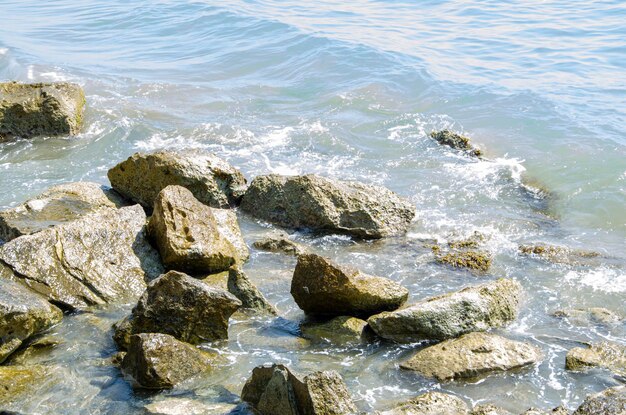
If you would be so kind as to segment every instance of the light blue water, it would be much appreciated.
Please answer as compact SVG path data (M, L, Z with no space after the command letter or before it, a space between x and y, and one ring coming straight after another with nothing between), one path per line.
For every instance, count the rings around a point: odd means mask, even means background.
M57 183L74 180L106 181L106 169L134 152L165 148L198 147L209 149L242 169L248 178L272 171L286 174L311 172L385 185L414 201L419 215L406 240L364 245L333 238L297 237L344 263L358 263L364 270L404 282L414 300L477 282L474 275L437 266L418 240L483 231L496 258L490 276L507 275L521 280L529 294L519 322L503 333L540 344L547 357L536 370L513 376L497 376L477 385L442 385L472 402L495 401L519 413L528 406L552 407L563 402L573 408L589 392L617 382L604 372L578 376L563 371L564 352L577 340L624 339L625 326L575 328L548 316L549 311L566 306L606 306L625 315L626 269L626 4L618 1L425 1L293 2L234 0L226 3L167 1L0 1L0 80L40 81L69 80L84 86L88 104L85 130L79 137L12 142L0 145L0 206L11 206ZM203 381L238 393L251 368L268 360L288 361L302 369L325 367L340 369L362 410L383 409L399 400L439 385L398 371L397 364L408 350L387 345L347 351L297 346L292 328L302 316L287 293L294 260L255 252L246 269L291 323L235 321L225 352L233 359L222 375ZM49 362L65 362L76 377L56 388L85 391L83 396L46 388L36 402L18 402L15 409L44 413L51 408L64 413L128 411L143 404L110 366L94 368L93 360L112 352L107 325L126 311L99 310L100 338L83 318L66 319L56 334L71 339L79 359L57 349ZM592 267L553 265L525 259L515 253L518 242L541 241L600 251L607 258ZM486 153L490 161L469 160L435 144L427 135L433 129L450 128L468 134ZM540 184L553 194L549 201L536 200L519 186L522 181ZM239 218L250 243L266 229L249 218Z

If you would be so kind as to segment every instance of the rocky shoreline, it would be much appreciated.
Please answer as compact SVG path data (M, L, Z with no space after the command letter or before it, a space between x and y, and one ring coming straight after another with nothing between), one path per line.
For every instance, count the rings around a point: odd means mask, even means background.
M0 347L0 405L16 400L51 369L41 365L29 365L26 350L33 349L48 329L77 313L123 301L137 302L130 315L110 328L119 352L113 362L135 389L166 390L212 370L221 357L198 346L228 338L229 320L234 313L281 315L241 269L250 255L238 223L238 214L275 226L321 234L344 234L357 242L403 235L416 217L415 207L404 198L383 187L314 175L292 176L269 175L256 177L249 183L238 169L213 154L199 150L136 153L107 172L112 188L84 182L59 185L16 207L0 213ZM302 336L316 342L348 345L382 341L415 344L412 356L396 363L399 368L442 383L482 378L498 373L528 370L544 358L537 345L506 338L506 327L516 319L526 294L520 282L504 277L408 304L409 290L388 277L367 274L314 253L314 248L297 245L283 235L268 235L255 247L298 257L289 292L308 320L301 325ZM241 406L262 415L357 414L357 407L339 373L327 370L300 375L275 361L253 370L241 393ZM380 414L506 414L503 408L472 407L456 396L430 391ZM618 344L606 343L571 349L564 364L568 371L602 367L622 377L626 372L626 348ZM432 248L438 262L485 273L493 259L480 253L481 236ZM616 387L586 398L574 415L625 413L626 388ZM598 254L539 245L519 247L521 254L550 261L595 259ZM0 133L7 137L41 133L37 128L14 127L16 99L0 106ZM432 134L436 141L473 157L484 156L465 137L446 131ZM608 310L578 310L578 315L588 313L616 322L623 318ZM79 107L56 105L66 119L78 120ZM551 410L528 409L524 414L571 413L562 407ZM38 84L34 87L47 103L49 86ZM30 108L35 121L48 113ZM228 408L205 413L235 413L240 409ZM576 315L576 310L562 310L560 316ZM76 125L58 132L76 134ZM16 86L4 86L3 95Z

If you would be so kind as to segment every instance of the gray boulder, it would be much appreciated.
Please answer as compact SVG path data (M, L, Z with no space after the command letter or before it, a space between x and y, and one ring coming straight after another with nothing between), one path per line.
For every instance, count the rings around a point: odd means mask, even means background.
M571 370L583 371L593 367L605 368L621 376L626 376L626 346L612 342L601 342L592 344L586 348L579 347L569 350L566 356L566 369Z
M302 310L309 314L336 316L367 316L389 310L395 310L403 304L408 297L408 290L397 283L386 278L367 275L356 269L338 265L327 259L315 254L305 254L299 256L293 276L291 287L291 293L295 301Z
M104 304L115 300L136 298L145 290L146 282L163 272L158 254L148 242L145 236L145 213L139 205L117 209L102 209L76 220L43 230L35 234L20 237L0 246L0 260L6 264L21 278L22 282L55 304L68 309L83 309L93 305Z
M417 352L408 360L399 366L404 369L415 371L426 377L432 377L440 381L469 378L476 378L497 371L505 371L523 367L538 362L542 356L540 351L537 347L521 342L510 340L494 334L475 332L425 348Z
M455 396L449 394L438 392L429 392L402 403L393 409L382 412L380 415L467 415L469 411L467 404L461 399Z
M373 239L405 233L415 215L415 207L408 201L387 189L382 187L326 178L315 175L295 176L289 177L277 175L257 176L250 185L243 198L241 208L248 213L260 219L287 227L299 229L310 229L321 232L345 234L361 238Z
M249 403L262 415L342 415L355 414L357 410L340 375L334 371L315 372L303 378L294 374L286 367L282 365L273 365L271 366L261 366L253 369L252 375L245 384L241 396L242 400Z
M622 415L626 414L626 386L620 386L607 389L600 393L588 396L580 406L576 410L572 415Z
M499 279L488 283L467 287L459 291L431 298L392 312L384 312L373 316L368 319L368 323L377 334L386 339L398 342L413 342L423 340L443 340L457 337L463 334L475 331L484 331L491 328L505 326L516 318L522 291L521 285L516 281L508 279Z
M14 82L0 83L0 139L15 136L26 138L41 136L78 135L83 122L83 110L85 103L85 98L82 88L75 84L62 82L56 83L41 83L25 84Z
M172 336L179 340L195 344L228 338L228 321L230 316L241 306L241 302L231 294L223 290L209 286L203 282L180 272L170 271L151 282L128 318L117 324L114 337L120 348L125 350L132 334L143 333L164 333Z
M126 204L116 192L95 183L87 182L77 182L58 185L50 188L36 197L8 210L0 211L0 239L8 241L23 235L32 234L56 225L74 220L103 208L113 208L120 207Z
M264 296L252 282L245 273L236 267L232 267L229 271L227 285L228 291L236 297L242 302L242 308L270 314L277 315L277 312L274 306L270 304Z
M127 376L131 377L135 385L141 388L156 389L165 389L174 387L181 382L201 373L211 369L214 356L200 350L193 346L177 340L173 337L166 334L156 333L143 333L131 336L128 351L121 362L121 370Z
M223 160L212 154L198 149L174 151L160 151L148 154L136 153L108 171L108 177L114 189L126 197L151 210L155 200L160 191L170 185L177 185L187 188L201 202L215 208L228 208L237 204L241 198L246 187L246 181L241 172Z
M149 222L149 233L159 250L163 263L167 268L192 273L212 273L226 270L232 265L245 261L249 256L247 248L241 234L235 213L231 210L215 209L200 203L189 190L180 186L168 186L159 193L154 204L154 210Z
M9 269L0 263L0 363L4 362L8 356L19 348L24 341L60 322L63 316L61 310L47 302L44 298L16 281L11 280L16 278Z

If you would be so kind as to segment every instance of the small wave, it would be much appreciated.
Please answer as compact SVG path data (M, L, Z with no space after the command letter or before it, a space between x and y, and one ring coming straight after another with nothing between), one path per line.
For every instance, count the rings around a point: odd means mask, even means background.
M593 290L602 291L609 293L617 293L626 292L626 273L617 269L605 268L600 268L589 271L569 271L565 276L565 280L572 284L581 284L593 288Z

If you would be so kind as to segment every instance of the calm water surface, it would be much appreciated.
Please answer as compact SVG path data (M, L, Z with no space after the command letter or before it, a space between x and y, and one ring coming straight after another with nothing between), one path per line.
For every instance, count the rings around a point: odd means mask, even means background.
M109 326L133 306L122 304L65 319L52 333L65 343L38 360L59 367L56 378L41 386L37 394L9 408L27 413L142 413L143 404L170 396L187 396L207 402L234 402L253 366L268 362L286 363L299 370L335 369L341 372L362 411L380 410L423 392L438 389L457 394L470 403L493 402L519 414L528 407L577 406L586 394L620 383L607 372L569 373L563 369L565 352L579 343L604 339L625 343L626 326L576 326L549 316L557 308L603 306L626 315L626 23L626 5L619 1L358 1L319 0L311 5L286 1L57 1L0 0L0 80L77 82L85 88L88 105L84 132L76 138L46 138L0 144L0 207L10 207L60 182L84 180L106 183L106 170L134 152L168 148L203 148L217 153L251 177L268 172L287 174L312 173L385 185L416 203L418 216L406 238L358 244L341 237L316 238L302 233L293 237L344 264L357 264L362 270L400 281L411 290L411 301L501 276L519 279L527 293L519 320L500 333L539 345L546 356L540 366L516 373L496 375L477 382L440 384L397 369L414 347L383 344L346 348L310 345L298 337L298 323L303 317L288 292L295 259L254 251L245 270L282 313L279 319L232 318L229 342L206 346L220 351L227 359L220 371L181 388L155 396L135 394L107 360L115 351ZM446 240L478 231L488 235L487 248L494 253L494 266L487 276L439 267L422 241L429 239ZM519 256L518 243L543 242L596 250L602 258L586 266L552 264ZM430 131L447 127L466 134L484 150L489 160L475 161L438 146L427 136ZM250 245L270 227L240 214L241 226ZM540 201L520 184L531 183L549 190L550 197Z

